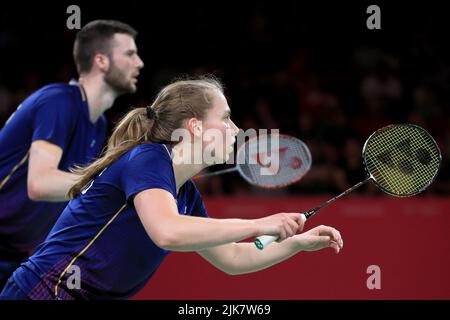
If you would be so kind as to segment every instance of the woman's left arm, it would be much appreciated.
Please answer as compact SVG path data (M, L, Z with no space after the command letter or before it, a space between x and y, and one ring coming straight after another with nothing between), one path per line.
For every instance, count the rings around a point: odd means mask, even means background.
M281 262L287 259L301 251L316 251L325 248L330 247L334 249L337 254L343 248L343 242L340 233L335 229L331 227L321 225L301 234L296 235L279 243L274 242L263 250L258 250L253 243L232 243L197 251L202 257L222 271L228 274L233 275L255 272L264 269Z

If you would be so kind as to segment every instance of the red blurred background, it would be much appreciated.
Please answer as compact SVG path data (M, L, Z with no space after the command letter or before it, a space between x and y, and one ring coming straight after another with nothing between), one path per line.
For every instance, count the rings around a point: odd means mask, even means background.
M450 198L434 197L395 198L386 196L374 197L351 196L333 203L308 221L305 230L321 224L336 227L342 234L345 248L337 255L330 249L313 252L302 252L288 260L266 270L247 275L231 276L216 269L195 253L171 253L144 289L134 299L450 299ZM327 200L326 196L314 197L290 197L268 198L245 197L205 199L210 215L219 218L242 217L257 217L276 212L291 212L307 210ZM367 280L370 276L366 269L373 264L380 267L381 289L368 289Z

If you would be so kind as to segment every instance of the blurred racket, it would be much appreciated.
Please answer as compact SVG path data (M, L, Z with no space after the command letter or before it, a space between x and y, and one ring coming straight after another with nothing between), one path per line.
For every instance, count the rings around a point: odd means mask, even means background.
M312 161L310 152L307 146L300 140L291 136L280 134L267 134L253 137L239 147L236 154L236 166L231 168L195 176L194 180L223 174L237 171L247 182L253 185L266 188L277 188L289 185L298 181L310 170Z
M430 134L424 129L416 125L408 124L386 126L376 131L366 140L362 152L363 161L367 175L366 180L362 181L319 206L300 215L305 221L324 207L371 180L384 192L391 195L401 197L413 196L425 190L434 180L438 172L441 161L441 154L438 146ZM262 236L255 239L255 244L260 250L278 238L272 236Z

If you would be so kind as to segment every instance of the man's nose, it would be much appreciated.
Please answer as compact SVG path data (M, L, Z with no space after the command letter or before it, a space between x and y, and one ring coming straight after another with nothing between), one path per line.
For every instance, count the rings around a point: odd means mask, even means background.
M138 55L137 59L138 57L137 62L137 67L140 69L144 67L144 63L140 57Z

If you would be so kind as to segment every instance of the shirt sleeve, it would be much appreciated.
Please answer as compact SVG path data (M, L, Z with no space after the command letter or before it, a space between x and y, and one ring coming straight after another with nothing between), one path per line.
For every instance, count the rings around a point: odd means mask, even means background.
M128 203L139 192L149 189L157 188L166 190L176 197L176 189L171 160L168 154L163 148L163 146L155 144L156 145L146 145L144 149L136 149L131 153L122 173L122 183Z
M45 140L53 143L64 149L71 136L73 128L74 121L76 121L75 108L73 104L73 98L70 93L61 90L50 93L48 93L39 100L40 105L37 109L34 119L34 127L32 141L41 140Z
M192 180L191 180L187 183L190 183L190 200L193 203L192 216L205 217L209 217L205 204L201 195L197 188Z

